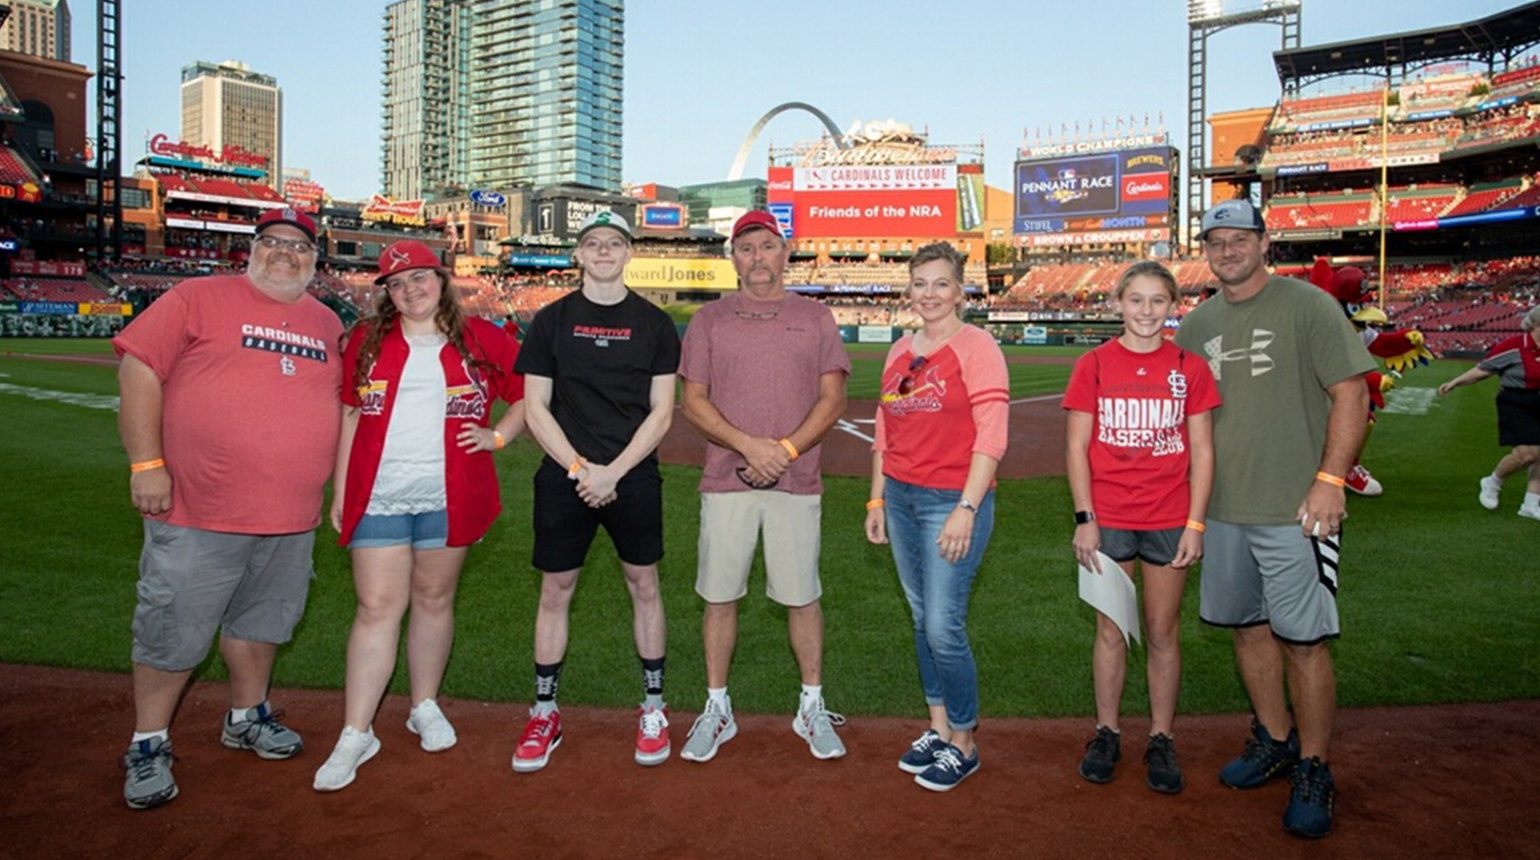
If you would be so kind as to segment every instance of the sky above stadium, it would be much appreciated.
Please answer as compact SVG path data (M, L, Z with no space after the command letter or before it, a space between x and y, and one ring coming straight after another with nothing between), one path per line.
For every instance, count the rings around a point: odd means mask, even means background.
M1186 150L1186 3L1181 0L1095 0L1080 3L876 0L734 4L696 0L633 0L626 7L624 179L676 186L725 179L742 140L763 114L782 102L803 101L822 109L840 126L892 119L929 133L933 144L985 145L986 179L995 187L1010 187L1010 167L1024 135L1058 134L1061 126L1115 130L1117 118L1164 123L1176 146ZM285 96L284 166L311 170L313 178L339 199L364 199L379 189L382 0L273 0L255 5L209 0L134 0L123 5L121 61L124 72L124 161L138 161L156 132L179 138L179 69L190 62L235 59L277 78ZM1351 0L1303 0L1302 44L1308 46L1459 23L1519 5L1517 0ZM1209 40L1209 113L1272 105L1281 93L1270 55L1282 40L1278 26L1254 25L1221 32ZM773 119L756 143L744 176L765 176L766 148L819 137L823 125L805 112L785 112ZM96 68L95 2L72 3L75 62ZM1259 0L1228 0L1225 9L1261 6ZM88 93L94 134L94 88Z

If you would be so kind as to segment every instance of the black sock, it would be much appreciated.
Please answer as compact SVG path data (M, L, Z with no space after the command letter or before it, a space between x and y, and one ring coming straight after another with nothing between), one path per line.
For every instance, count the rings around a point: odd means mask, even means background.
M649 696L661 696L664 684L665 664L665 657L661 657L654 659L641 658L643 672L645 693Z
M556 699L563 662L558 662L553 664L535 664L536 702L552 702Z

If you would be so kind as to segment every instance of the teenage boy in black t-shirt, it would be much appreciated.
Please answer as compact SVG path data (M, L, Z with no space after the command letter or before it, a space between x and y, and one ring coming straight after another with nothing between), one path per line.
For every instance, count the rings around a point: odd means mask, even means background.
M536 702L513 758L513 770L526 773L542 769L563 737L556 693L568 640L568 611L585 556L599 526L603 526L616 548L633 602L635 638L644 674L645 699L640 709L635 758L640 765L660 765L670 754L666 705L662 699L666 622L658 582L658 563L663 554L661 480L654 451L671 424L680 342L671 317L624 286L624 269L631 256L631 231L623 218L605 210L590 217L580 229L575 257L583 272L583 288L541 310L529 328L515 369L525 375L528 429L547 454L534 477L534 566L545 573L534 632Z

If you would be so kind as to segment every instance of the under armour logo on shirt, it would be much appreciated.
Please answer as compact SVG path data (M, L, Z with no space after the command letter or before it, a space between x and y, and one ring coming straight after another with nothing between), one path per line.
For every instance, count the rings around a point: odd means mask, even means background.
M1222 378L1223 363L1231 361L1250 360L1250 375L1254 377L1262 375L1273 369L1275 362L1265 351L1271 344L1275 336L1274 332L1255 328L1252 333L1252 341L1249 346L1225 351L1222 346L1223 336L1217 336L1204 343L1203 347L1216 382Z

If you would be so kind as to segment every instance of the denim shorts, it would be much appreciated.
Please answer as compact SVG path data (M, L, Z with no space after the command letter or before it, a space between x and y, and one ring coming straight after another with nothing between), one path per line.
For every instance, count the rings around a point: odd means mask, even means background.
M356 527L349 548L354 549L378 548L408 544L414 549L436 549L446 547L448 533L447 510L440 509L416 514L365 514Z

